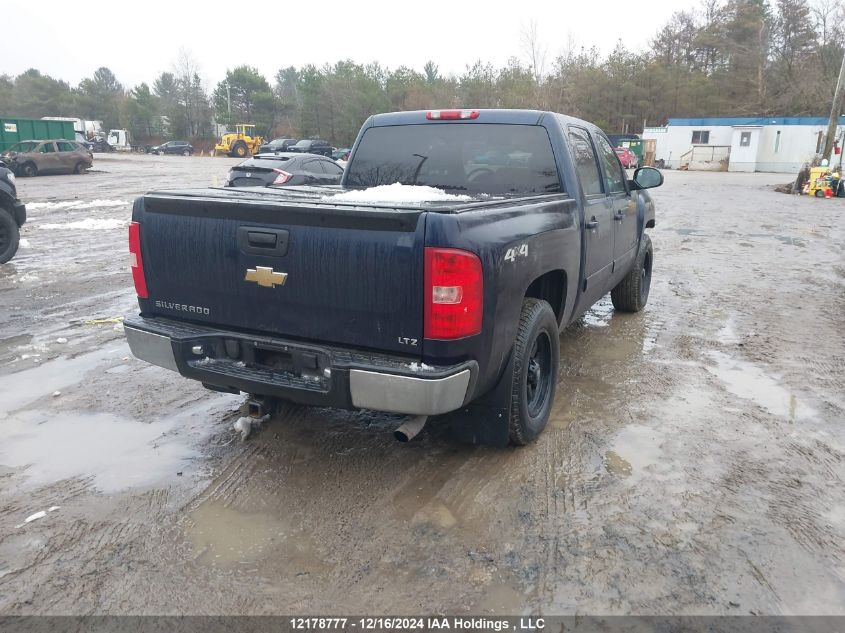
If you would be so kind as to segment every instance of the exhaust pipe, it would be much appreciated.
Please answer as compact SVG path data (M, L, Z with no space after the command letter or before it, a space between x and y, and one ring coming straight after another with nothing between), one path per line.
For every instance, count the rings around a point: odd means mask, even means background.
M395 439L401 442L407 442L416 437L426 424L428 416L426 415L419 415L408 420L394 431L394 435Z

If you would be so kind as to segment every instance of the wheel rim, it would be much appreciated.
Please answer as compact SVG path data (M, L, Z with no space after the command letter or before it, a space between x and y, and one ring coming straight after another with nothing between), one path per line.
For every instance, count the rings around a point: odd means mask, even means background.
M542 331L535 338L528 358L526 382L525 387L528 412L532 418L538 417L546 406L551 391L552 350L548 332Z
M652 263L651 253L646 253L641 271L640 290L640 296L643 301L647 298L650 287Z

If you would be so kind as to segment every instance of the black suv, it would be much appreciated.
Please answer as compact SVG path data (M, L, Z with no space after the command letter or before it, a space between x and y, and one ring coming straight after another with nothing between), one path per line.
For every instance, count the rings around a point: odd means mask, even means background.
M19 241L19 230L26 220L26 209L24 204L17 198L15 182L15 177L11 170L7 169L5 164L0 160L0 264L6 263L14 256L17 250Z
M333 147L328 142L317 139L305 139L288 148L288 151L303 153L311 153L331 157L333 151Z
M185 141L170 141L151 148L151 153L156 154L180 154L186 156L192 155L194 151L192 145Z
M291 150L289 149L297 143L297 139L287 138L277 138L261 145L259 149L259 153L278 152L286 152Z

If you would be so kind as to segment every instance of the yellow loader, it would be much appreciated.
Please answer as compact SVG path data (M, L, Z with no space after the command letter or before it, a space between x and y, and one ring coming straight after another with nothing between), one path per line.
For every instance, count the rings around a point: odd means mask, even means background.
M215 153L224 153L229 156L242 158L252 154L258 153L260 145L263 143L263 137L255 135L255 125L251 124L236 124L236 133L224 134L218 143L214 147Z

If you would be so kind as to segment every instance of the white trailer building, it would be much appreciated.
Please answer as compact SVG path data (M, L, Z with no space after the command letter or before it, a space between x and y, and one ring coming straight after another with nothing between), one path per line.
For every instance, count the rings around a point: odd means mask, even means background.
M822 152L829 119L822 117L715 117L711 118L670 118L666 126L645 128L642 139L655 139L655 160L663 160L668 167L677 168L750 172L767 172L796 173L803 164ZM837 138L841 147L842 132L845 128L845 117L840 117Z

